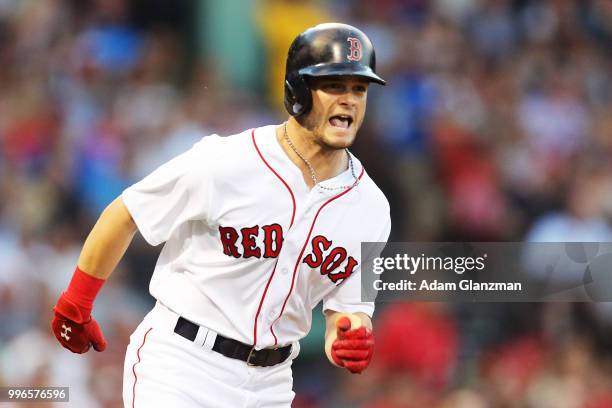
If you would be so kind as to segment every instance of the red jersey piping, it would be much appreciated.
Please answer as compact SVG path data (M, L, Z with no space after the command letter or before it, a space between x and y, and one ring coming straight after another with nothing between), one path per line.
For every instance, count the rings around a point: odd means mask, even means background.
M296 212L296 203L294 195L288 184L272 167L264 158L255 140L255 129L253 129L251 134L254 147L263 162L270 170L283 184L289 192L292 202L292 214L289 228L291 228L293 224ZM258 306L253 326L253 345L256 346L257 342L257 323L262 307L265 298L269 287L274 276L278 259L277 258L272 271L266 285ZM276 336L275 341L276 343Z
M138 349L137 352L138 361L133 364L132 370L134 377L133 391L132 408L136 407L135 406L135 390L137 382L137 376L135 370L136 365L141 362L140 352L144 345L146 341L147 336L150 332L152 329L151 327L145 334L142 343Z
M286 297L279 315L270 325L270 330L275 340L275 347L278 342L272 326L280 319L283 313L294 286L296 274L301 260L305 250L307 246L315 224L319 214L324 207L328 204L346 194L353 189L354 185L349 188L326 201L327 202L323 203L316 213L307 236L305 242L297 259L296 262L293 273L291 286L289 292ZM359 182L364 174L365 169L362 165L362 169L358 177Z

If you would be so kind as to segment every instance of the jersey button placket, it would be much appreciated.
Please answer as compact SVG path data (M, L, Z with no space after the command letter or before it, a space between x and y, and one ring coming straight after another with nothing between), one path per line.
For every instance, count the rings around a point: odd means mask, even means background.
M315 215L317 210L325 197L320 194L316 186L309 194L307 201L305 204L305 210L303 214L303 221L307 221L306 223L310 226L311 222Z

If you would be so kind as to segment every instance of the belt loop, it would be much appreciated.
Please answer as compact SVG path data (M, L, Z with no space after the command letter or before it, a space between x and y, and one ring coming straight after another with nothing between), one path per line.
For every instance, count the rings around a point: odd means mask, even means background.
M217 335L217 333L211 330L202 327L200 328L203 332L204 328L207 332L207 334L202 344L202 347L206 349L212 350L213 346L214 346Z
M205 347L205 342L206 344L207 337L213 337L211 336L210 335L210 330L207 328L200 326L199 326L197 334L195 340L194 338L194 343L199 346L201 347Z

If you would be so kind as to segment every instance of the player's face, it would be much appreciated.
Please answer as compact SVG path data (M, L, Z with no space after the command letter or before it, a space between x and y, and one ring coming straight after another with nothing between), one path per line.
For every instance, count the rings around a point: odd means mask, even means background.
M364 78L345 76L334 77L312 78L309 83L312 90L313 103L312 108L305 120L305 127L312 131L316 142L325 147L335 149L341 149L351 146L355 139L356 134L364 119L369 82Z

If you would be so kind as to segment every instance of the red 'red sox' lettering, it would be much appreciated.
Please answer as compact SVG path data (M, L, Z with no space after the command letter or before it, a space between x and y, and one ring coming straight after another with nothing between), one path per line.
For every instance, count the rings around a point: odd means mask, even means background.
M333 242L323 236L319 235L312 239L312 245L313 249L312 253L304 258L304 262L309 266L314 269L319 267L323 261L323 251L327 251Z
M237 246L235 244L238 238L238 233L234 228L230 227L225 227L219 226L220 237L223 246L223 250L224 254L238 258L240 257Z
M273 224L261 227L264 231L264 258L276 258L280 253L282 246L283 238L283 234L282 227L278 224Z
M305 263L313 269L320 267L320 271L321 275L326 275L334 283L342 279L348 278L352 273L355 267L358 263L352 256L348 256L348 261L346 248L340 247L334 247L325 257L324 254L332 245L332 241L319 234L312 239L312 253L306 256L303 261ZM344 270L335 273L331 273L338 268L346 259L347 261Z
M258 234L259 230L259 226L250 227L241 228L243 255L244 258L254 257L259 258L261 257L261 249L256 246L256 242L255 240Z
M257 244L256 240L260 233L260 227L256 224L254 227L244 227L238 232L235 228L219 226L219 232L224 254L237 258L243 257L247 258L251 257L262 258L262 250ZM283 237L283 233L281 225L277 224L272 224L261 227L263 231L263 258L276 258L280 253L282 247Z
M262 248L258 246L256 240L260 234L260 228L263 232L263 258L276 258L280 253L283 241L283 234L282 227L278 224L272 224L261 227L257 225L250 227L245 227L238 230L232 227L219 226L219 232L224 254L237 258L262 257ZM303 259L303 263L314 269L320 268L320 274L326 276L334 283L349 277L358 263L353 256L348 256L347 250L342 246L332 247L333 242L322 235L318 235L311 240L312 252ZM345 263L344 269L333 273Z

